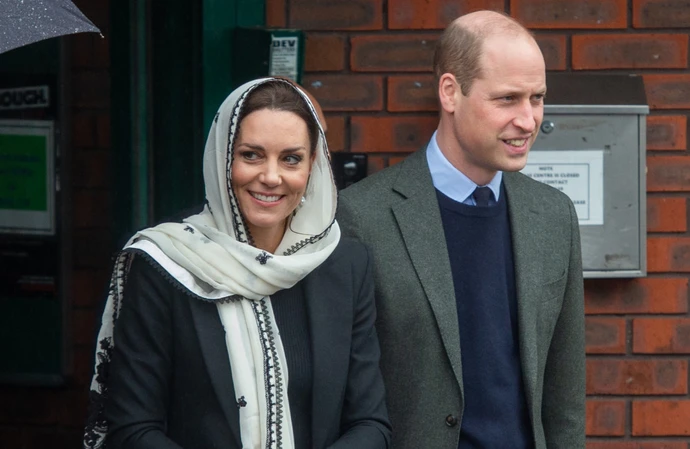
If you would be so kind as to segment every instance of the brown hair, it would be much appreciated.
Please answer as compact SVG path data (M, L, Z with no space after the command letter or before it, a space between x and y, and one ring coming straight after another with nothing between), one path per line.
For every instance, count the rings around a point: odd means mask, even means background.
M521 24L511 17L501 12L496 12L492 17L480 19L473 23L466 23L462 19L454 21L445 29L436 45L433 62L433 69L437 82L443 74L450 73L454 75L461 89L463 95L468 95L474 81L482 76L482 69L480 63L484 42L486 38L492 35L502 34L519 35L525 33L532 37L530 32Z
M314 154L318 140L319 134L319 129L317 121L313 114L311 109L304 98L293 84L287 81L274 80L262 83L251 91L248 95L242 107L239 117L239 122L240 126L245 117L253 112L265 109L290 112L295 114L301 118L306 124L310 141L310 153Z

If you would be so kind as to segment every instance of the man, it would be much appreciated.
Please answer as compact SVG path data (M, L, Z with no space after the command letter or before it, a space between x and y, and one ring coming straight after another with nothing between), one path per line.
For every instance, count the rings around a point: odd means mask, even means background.
M382 351L382 365L393 432L392 449L511 448L584 449L585 378L583 289L578 221L571 201L559 191L516 172L523 168L542 121L545 91L545 61L535 41L526 29L509 17L494 12L480 11L457 18L445 31L437 45L434 63L440 107L440 123L428 146L398 164L364 180L341 192L338 220L345 234L355 236L368 245L374 256L378 317L377 325Z

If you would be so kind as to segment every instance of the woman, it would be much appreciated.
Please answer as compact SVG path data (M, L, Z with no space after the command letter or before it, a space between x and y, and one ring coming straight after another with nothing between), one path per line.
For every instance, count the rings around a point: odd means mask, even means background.
M96 371L92 385L92 417L85 436L85 447L133 448L387 448L390 436L381 376L378 368L379 350L373 325L375 316L371 270L366 250L356 242L343 239L334 219L337 195L329 165L325 139L311 102L304 93L286 80L262 79L242 85L223 102L211 128L204 153L204 175L207 203L203 212L178 223L165 223L135 234L117 260L99 338Z

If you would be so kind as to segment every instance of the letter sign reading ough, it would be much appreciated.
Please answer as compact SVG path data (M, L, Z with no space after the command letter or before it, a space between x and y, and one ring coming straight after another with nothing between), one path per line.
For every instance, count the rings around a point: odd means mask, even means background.
M584 151L533 151L529 153L527 164L522 173L559 190L567 194L574 204L580 225L603 225L603 152L599 150L586 150Z

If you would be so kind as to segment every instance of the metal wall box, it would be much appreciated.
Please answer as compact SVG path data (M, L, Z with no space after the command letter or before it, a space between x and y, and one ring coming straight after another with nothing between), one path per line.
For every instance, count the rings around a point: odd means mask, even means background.
M649 112L642 77L629 75L548 74L544 120L523 172L568 194L575 204L580 224L584 278L642 277L646 274L646 116Z

